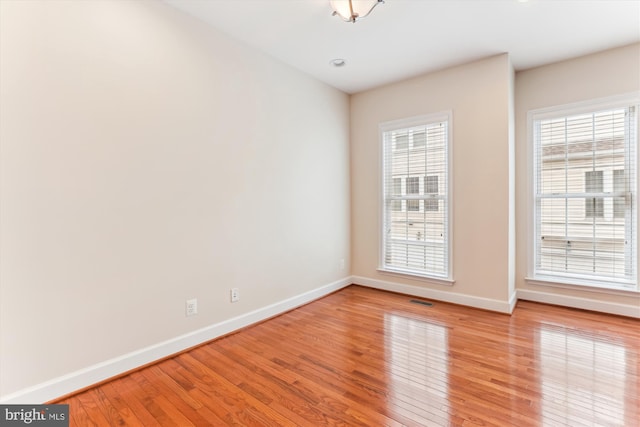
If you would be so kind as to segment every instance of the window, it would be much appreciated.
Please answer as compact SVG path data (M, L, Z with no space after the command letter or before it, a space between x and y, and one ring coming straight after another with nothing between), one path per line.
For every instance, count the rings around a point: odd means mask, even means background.
M398 150L405 150L408 148L409 140L409 135L407 134L397 134L399 135L395 135L394 139L395 143L395 149Z
M533 191L534 220L533 229L534 250L531 269L534 280L627 289L636 289L636 187L636 160L637 121L636 107L627 99L625 103L584 104L574 107L530 112L534 164Z
M407 190L407 195L419 195L419 177L408 177L406 182ZM419 211L419 207L420 201L418 200L407 200L407 211Z
M625 194L625 172L623 169L613 170L613 192L616 194ZM625 196L616 196L613 200L613 210L614 218L625 218Z
M603 193L603 171L587 171L585 174L585 193ZM604 198L585 198L585 218L600 218L604 217Z
M412 146L414 149L417 148L421 148L425 147L426 143L426 132L417 131L419 132L415 132L411 135L413 136L412 141Z
M432 175L430 176L425 176L425 194L430 196L438 196L438 175ZM425 201L425 211L432 212L432 211L437 212L439 208L439 203L436 197Z
M402 194L402 178L393 178L393 186L392 190L394 196L401 196ZM398 199L394 199L392 203L392 210L397 211L402 211L402 200Z
M380 270L408 274L450 281L450 267L449 188L449 138L450 112L386 123L380 126L383 163L382 204L383 223L382 228ZM405 192L398 191L404 179ZM406 206L405 210L397 208L402 206Z

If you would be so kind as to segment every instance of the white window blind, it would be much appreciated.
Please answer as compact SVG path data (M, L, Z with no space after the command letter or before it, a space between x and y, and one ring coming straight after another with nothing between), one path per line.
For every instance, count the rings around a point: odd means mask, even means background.
M632 105L601 109L573 114L561 111L550 114L533 114L534 178L535 229L534 234L534 277L574 281L578 284L601 284L623 288L636 288L636 162L637 116L636 107Z
M393 122L381 125L383 167L382 204L383 216L381 258L381 269L390 271L422 276L446 279L450 278L449 233L449 113Z

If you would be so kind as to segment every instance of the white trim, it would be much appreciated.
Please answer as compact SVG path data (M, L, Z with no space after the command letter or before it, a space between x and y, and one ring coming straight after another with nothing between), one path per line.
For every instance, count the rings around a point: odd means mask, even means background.
M483 309L496 312L511 314L515 306L516 298L515 294L511 296L510 301L504 301L438 290L426 288L418 286L385 281L358 276L352 276L353 284L365 286L372 288L405 294L413 296L425 298Z
M162 342L79 370L1 397L0 404L29 404L46 402L90 386L100 382L207 342L240 329L283 313L313 301L352 284L351 277L346 277L332 283L250 312Z
M427 123L450 120L452 115L452 110L446 110L440 112L398 119L380 123L379 128L380 134L387 132L406 128L410 128L423 125Z
M527 223L526 246L527 276L532 277L534 272L536 251L535 247L536 241L535 236L537 232L535 228L536 221L535 212L536 206L534 200L534 190L536 169L534 164L535 162L533 128L533 111L527 112L527 155L526 159L527 173L527 180L526 219Z
M629 317L640 318L640 303L636 305L616 303L544 292L519 289L510 294L509 301L503 301L431 289L413 285L409 285L357 276L352 276L352 283L358 285L425 298L508 314L513 313L519 299L555 305L588 310ZM578 287L583 291L588 289Z
M403 270L395 270L388 268L378 268L377 271L384 274L401 277L414 280L446 286L452 286L455 284L455 280L451 279L425 275L417 273L413 273Z
M447 154L448 188L447 192L448 214L447 222L448 226L448 237L447 241L448 247L448 276L453 282L454 262L454 258L453 254L455 253L454 240L454 228L453 224L455 216L454 207L454 178L455 162L453 161L454 143L454 123L453 110L447 110L448 120L448 129Z
M518 297L517 290L513 290L512 294L510 295L509 302L509 314L512 314L516 306L518 301Z
M574 280L561 281L559 276L546 278L544 276L540 276L536 278L530 277L525 277L525 281L530 284L541 286L553 287L573 290L607 294L629 296L638 296L640 292L636 287L631 287L625 288L618 286L608 286L604 283L591 282L587 281L581 282Z
M640 318L640 305L623 304L571 296L523 289L517 289L517 296L518 299L531 301L574 308L602 312L610 314L636 318Z
M560 113L566 116L574 115L619 107L623 104L632 105L637 105L640 101L640 92L635 91L627 93L589 100L585 100L561 105L531 110L527 113L528 117L542 120L546 119L553 118Z

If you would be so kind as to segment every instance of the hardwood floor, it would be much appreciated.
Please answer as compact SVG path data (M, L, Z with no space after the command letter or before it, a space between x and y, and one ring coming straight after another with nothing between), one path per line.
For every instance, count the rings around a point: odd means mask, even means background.
M431 307L412 303L410 297L351 285L332 295L275 318L61 401L70 404L71 425L194 426L335 426L640 426L640 321L632 319L521 301L511 316L437 302Z

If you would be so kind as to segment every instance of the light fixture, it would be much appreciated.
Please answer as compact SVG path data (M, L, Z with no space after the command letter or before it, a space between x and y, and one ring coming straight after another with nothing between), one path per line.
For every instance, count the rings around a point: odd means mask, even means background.
M374 8L379 4L384 2L384 0L330 0L330 4L334 11L333 14L338 16L346 22L355 22L369 15Z

